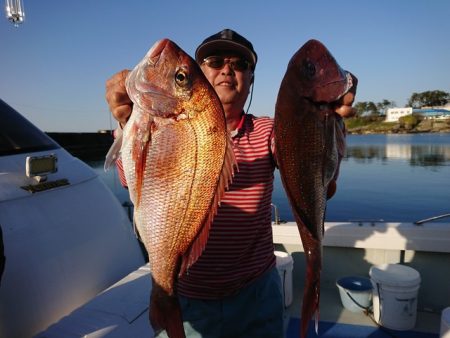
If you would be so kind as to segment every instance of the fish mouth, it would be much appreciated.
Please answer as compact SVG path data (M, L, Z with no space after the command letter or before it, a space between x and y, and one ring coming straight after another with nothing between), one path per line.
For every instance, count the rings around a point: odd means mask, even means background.
M314 94L314 101L319 102L326 102L330 103L338 100L348 92L353 86L353 82L350 73L342 70L342 78L324 84L317 87Z
M159 58L163 51L166 47L168 45L169 41L168 39L163 39L156 41L152 47L150 49L147 54L150 59L151 60L157 59L155 61L155 64L159 59Z
M158 97L169 98L173 98L169 91L164 89L155 82L149 81L147 80L146 75L148 68L157 68L162 55L168 46L170 42L168 39L162 39L156 42L155 42L148 52L146 57L144 58L145 62L143 65L139 65L136 74L136 79L139 79L136 82L136 90L141 93L149 93L153 94Z
M164 60L163 54L165 50L170 47L170 40L166 39L162 39L154 43L143 60L129 75L127 79L127 86L130 97L137 106L155 116L165 116L172 115L177 105L177 100L170 91L170 88L165 88L157 81L152 81L148 80L147 75L149 69L152 73Z

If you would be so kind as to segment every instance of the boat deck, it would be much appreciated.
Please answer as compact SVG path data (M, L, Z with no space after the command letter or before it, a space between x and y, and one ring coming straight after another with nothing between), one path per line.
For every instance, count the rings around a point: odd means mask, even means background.
M100 295L51 326L46 331L34 336L38 338L80 337L91 338L107 337L112 338L135 337L153 337L153 332L148 321L148 303L150 291L150 271L148 265L144 265L100 294ZM438 338L440 318L437 314L418 312L417 321L414 331L393 331L378 327L368 316L351 312L343 308L339 296L338 290L325 289L321 293L321 318L319 324L319 337L315 334L313 321L310 325L308 337L359 338L367 337L374 338ZM287 309L289 320L285 337L290 338L298 337L301 294L297 292L294 296L292 305Z

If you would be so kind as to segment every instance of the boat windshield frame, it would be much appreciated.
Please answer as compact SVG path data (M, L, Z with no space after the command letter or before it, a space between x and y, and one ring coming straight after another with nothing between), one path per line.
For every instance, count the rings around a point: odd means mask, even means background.
M60 148L60 146L42 131L35 126L7 103L0 99L0 114L1 118L0 139L0 157L4 156L27 153L51 150Z

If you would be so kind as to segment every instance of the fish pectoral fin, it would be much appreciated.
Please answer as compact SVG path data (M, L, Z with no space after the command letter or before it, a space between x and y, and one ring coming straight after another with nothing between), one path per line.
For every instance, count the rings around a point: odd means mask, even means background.
M106 156L104 166L104 171L108 171L112 165L119 157L122 144L123 137L123 133L121 129L117 127L116 132L116 137Z
M337 148L338 153L341 158L345 156L346 147L345 132L345 126L343 121L342 118L337 118L335 121L336 125L335 129L335 133Z
M136 193L135 209L139 206L144 178L145 171L147 159L148 151L151 144L151 138L152 128L154 128L154 124L153 120L149 120L147 126L135 126L136 130L135 131L138 135L135 140L133 147L132 155L135 165L135 185L134 190Z
M331 198L335 191L336 185L336 181L339 175L340 163L342 159L345 155L346 146L345 135L345 127L342 118L338 117L334 119L333 126L334 127L330 129L334 131L330 136L328 141L329 145L327 147L329 153L326 155L327 160L324 166L323 179L323 183L327 190L327 199Z

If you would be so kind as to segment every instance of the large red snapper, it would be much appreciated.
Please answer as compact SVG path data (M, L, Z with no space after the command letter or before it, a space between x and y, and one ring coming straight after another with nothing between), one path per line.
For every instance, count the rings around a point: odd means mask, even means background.
M119 137L107 158L107 165L114 159L119 148L131 199L134 205L134 221L148 253L153 284L150 302L150 321L155 330L165 329L171 338L184 337L181 314L176 295L176 279L183 275L202 253L207 240L211 223L219 202L232 177L235 160L222 106L215 92L194 60L170 40L165 39L155 43L143 59L128 76L126 82L127 91L134 104L132 113L123 131L122 142Z
M316 316L316 332L318 319L320 287L320 276L322 261L322 242L327 193L333 191L340 160L345 148L342 120L334 111L337 100L353 101L354 90L356 89L356 78L342 70L325 46L317 40L310 40L297 51L290 60L279 90L275 113L275 139L276 155L282 181L293 211L294 216L301 236L307 264L306 279L302 307L300 336L305 338L309 321L315 312Z

